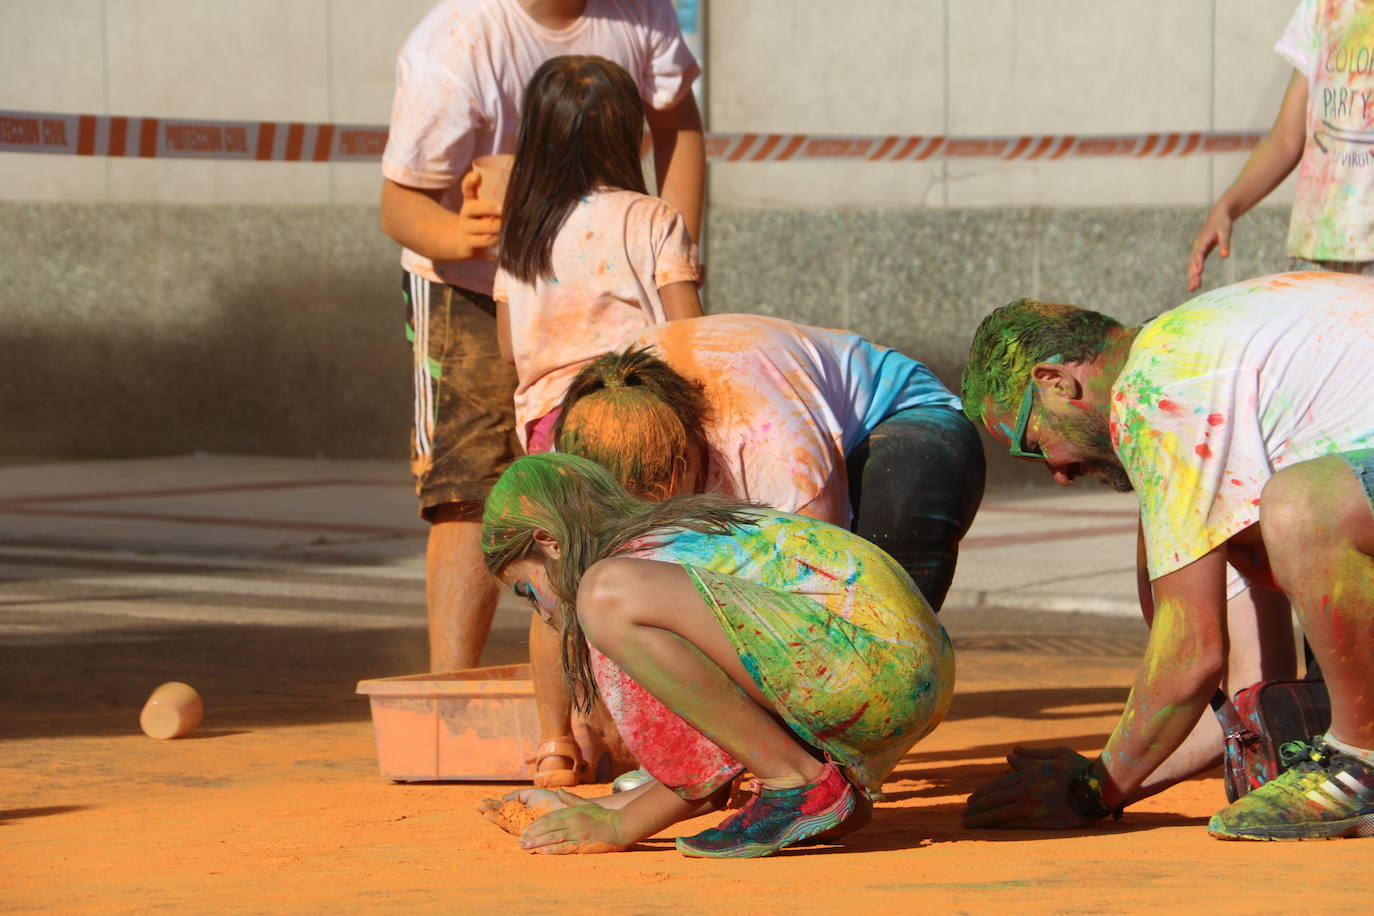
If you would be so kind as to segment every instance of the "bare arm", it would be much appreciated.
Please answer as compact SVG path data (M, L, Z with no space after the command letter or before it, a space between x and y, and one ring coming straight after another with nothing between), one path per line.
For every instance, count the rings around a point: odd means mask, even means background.
M1154 580L1155 613L1145 659L1127 702L1127 707L1094 768L1104 781L1104 800L1109 807L1134 797L1152 771L1181 746L1201 716L1220 680L1226 657L1227 639L1225 624L1225 546L1216 548L1194 563Z
M500 204L477 199L478 175L470 171L461 182L463 202L460 212L454 213L439 204L444 189L421 189L398 184L384 178L380 199L380 220L383 231L396 242L429 259L439 261L464 260L488 256L499 235L500 227Z
M1261 680L1294 677L1296 672L1296 651L1288 600L1282 593L1253 585L1227 602L1228 655L1221 686L1228 696ZM1158 793L1181 781L1211 770L1222 763L1224 745L1220 722L1205 711L1183 745L1150 774L1130 801L1136 801Z
M700 240L704 205L705 151L702 120L694 97L689 91L675 107L662 111L650 108L645 111L653 141L655 169L660 197L681 212L693 240Z
M696 285L689 281L672 282L659 289L660 298L664 308L665 315L669 321L699 317L703 314Z
M1109 809L1139 796L1151 773L1168 759L1184 742L1200 718L1220 678L1226 652L1225 609L1225 549L1223 545L1188 566L1153 581L1155 612L1146 656L1122 715L1099 760L1090 762L1066 748L1050 750L1017 746L1007 758L1014 771L981 787L970 796L964 814L965 827L1023 827L1040 829L1084 826L1092 820L1069 805L1069 785L1089 768L1102 784L1102 801Z
M1308 80L1300 71L1294 70L1275 121L1269 132L1251 154L1236 180L1212 207L1193 243L1188 264L1188 291L1196 290L1201 284L1204 262L1213 248L1218 248L1222 257L1229 257L1231 228L1234 220L1249 210L1277 187L1299 162L1306 140L1306 121L1308 97Z
M496 314L498 345L502 359L509 364L514 364L513 345L512 347L509 314L509 303L505 300L496 300Z

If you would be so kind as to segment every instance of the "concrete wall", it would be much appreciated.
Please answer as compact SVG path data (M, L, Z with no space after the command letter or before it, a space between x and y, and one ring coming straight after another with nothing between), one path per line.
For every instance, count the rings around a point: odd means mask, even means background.
M1013 135L1055 133L1100 134L1265 128L1272 122L1292 67L1271 50L1297 4L1295 0L872 0L843 7L825 0L718 0L710 5L708 69L711 125L715 130L880 134ZM1206 205L1233 180L1246 156L1237 154L1183 159L1122 159L1003 162L980 160L913 163L731 163L712 169L713 199L718 205L760 207L942 207ZM1288 203L1292 188L1284 186L1272 200Z
M342 456L403 455L409 414L409 358L401 332L396 249L376 228L377 170L371 165L150 161L0 154L0 456L93 456L208 451ZM708 230L709 300L714 311L757 311L854 329L923 358L954 384L971 329L986 310L1019 295L1082 302L1134 321L1183 300L1183 260L1206 205L1234 174L1243 156L1152 160L1067 160L1051 163L744 163L712 166ZM982 134L1263 128L1271 119L1287 75L1271 48L1294 0L1034 0L869 0L841 17L829 0L713 0L707 10L709 120L714 130ZM44 0L0 0L0 108L148 115L380 123L387 118L395 51L430 0ZM1214 284L1283 268L1284 188L1269 207L1244 219L1231 262L1211 268Z

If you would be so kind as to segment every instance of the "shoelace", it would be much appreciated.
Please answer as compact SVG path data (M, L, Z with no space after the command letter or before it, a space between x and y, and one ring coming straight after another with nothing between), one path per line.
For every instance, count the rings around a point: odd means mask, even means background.
M1281 745L1279 750L1280 762L1285 768L1289 768L1304 760L1310 760L1320 766L1325 767L1331 756L1330 750L1319 739L1314 737L1310 741L1298 740L1289 741Z

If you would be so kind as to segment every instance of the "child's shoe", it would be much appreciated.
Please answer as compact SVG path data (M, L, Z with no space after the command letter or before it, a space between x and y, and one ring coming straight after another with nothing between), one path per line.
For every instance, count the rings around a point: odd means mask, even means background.
M1290 742L1281 749L1285 760L1297 760L1285 772L1226 807L1211 818L1207 829L1212 836L1224 839L1268 840L1295 840L1374 836L1374 769L1357 758L1338 752L1317 738L1310 743Z
M690 857L761 857L836 827L854 811L856 804L855 792L835 764L827 763L818 779L813 784L791 789L760 788L756 796L718 826L691 837L677 837L677 850Z

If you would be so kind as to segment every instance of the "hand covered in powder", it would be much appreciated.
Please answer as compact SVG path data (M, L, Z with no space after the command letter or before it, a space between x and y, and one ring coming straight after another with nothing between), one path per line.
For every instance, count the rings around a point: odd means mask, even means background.
M620 811L608 809L564 790L525 788L505 795L501 800L483 799L476 808L488 820L520 839L522 848L541 854L599 853L625 850L631 843L620 840Z
M587 854L624 851L633 842L623 839L620 810L607 808L558 789L558 797L564 805L540 817L526 828L520 836L520 847L539 854Z
M482 799L476 806L478 812L509 834L519 837L530 824L544 815L567 806L569 802L560 797L559 793L551 790L535 788L525 788L507 794L500 799ZM570 793L561 793L576 803L582 803L582 799Z
M1075 811L1068 802L1069 784L1090 765L1090 761L1068 748L1036 749L1017 745L1006 758L1013 771L983 785L968 797L962 823L967 828L993 827L1033 829L1073 829L1090 825L1093 820Z

